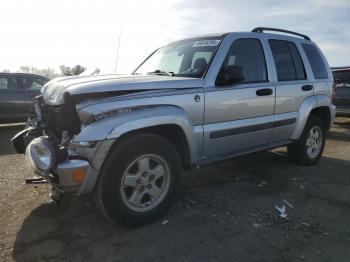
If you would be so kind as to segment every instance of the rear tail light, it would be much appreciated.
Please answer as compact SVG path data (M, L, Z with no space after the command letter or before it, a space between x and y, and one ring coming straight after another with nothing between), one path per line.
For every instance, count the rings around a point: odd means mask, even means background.
M332 89L332 100L333 102L336 98L336 88L337 90L336 84L337 83L333 82Z

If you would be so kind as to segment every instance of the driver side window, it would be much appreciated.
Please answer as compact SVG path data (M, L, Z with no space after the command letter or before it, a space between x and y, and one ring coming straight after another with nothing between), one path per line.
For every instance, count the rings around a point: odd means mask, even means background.
M221 69L222 70L230 66L238 66L242 68L244 77L244 80L239 83L267 82L267 71L265 58L262 46L258 39L250 38L245 39L239 39L234 41L231 46L227 54Z

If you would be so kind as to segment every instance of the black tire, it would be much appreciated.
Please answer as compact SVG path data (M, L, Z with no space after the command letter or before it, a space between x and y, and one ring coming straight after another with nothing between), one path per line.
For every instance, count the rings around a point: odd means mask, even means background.
M113 222L131 226L134 225L139 225L151 222L160 218L169 210L176 197L179 185L179 177L181 170L181 164L179 155L173 145L166 139L157 135L151 134L137 134L130 137L126 138L112 149L103 166L95 190L95 199L98 207L104 216ZM122 196L123 192L121 187L123 179L123 174L130 164L141 156L146 154L151 154L161 156L166 162L170 171L170 176L168 189L163 199L153 209L142 212L137 212L128 207L124 201Z
M317 164L322 155L324 149L325 143L326 130L324 122L319 116L315 115L310 115L307 121L303 131L299 140L292 144L288 146L288 155L292 162L299 165L306 166L313 165ZM310 131L313 127L318 127L322 134L322 139L319 139L322 143L319 151L316 156L310 157L307 152L307 138Z

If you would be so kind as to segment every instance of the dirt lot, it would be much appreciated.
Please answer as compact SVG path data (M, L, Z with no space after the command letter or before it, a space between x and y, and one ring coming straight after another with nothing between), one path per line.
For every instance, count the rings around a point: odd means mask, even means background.
M48 185L24 185L23 179L32 175L24 163L24 155L15 155L9 141L10 137L21 128L17 126L0 126L0 261L62 261L273 261L350 261L350 119L339 118L329 134L324 156L316 167L300 167L290 164L287 158L285 148L251 155L238 158L183 174L182 179L182 190L179 200L165 218L153 224L131 229L112 225L100 216L89 198L66 198L57 209L50 202ZM288 215L284 220L278 216L275 205L286 206ZM283 200L291 204L294 208L289 207Z

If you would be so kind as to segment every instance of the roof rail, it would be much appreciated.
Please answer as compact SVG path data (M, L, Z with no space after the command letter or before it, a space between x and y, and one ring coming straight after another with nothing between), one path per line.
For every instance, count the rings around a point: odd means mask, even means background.
M256 28L255 28L251 31L254 32L263 33L263 31L272 31L286 33L299 36L307 40L311 40L310 37L307 36L299 33L287 30L275 28L263 27L258 27Z

